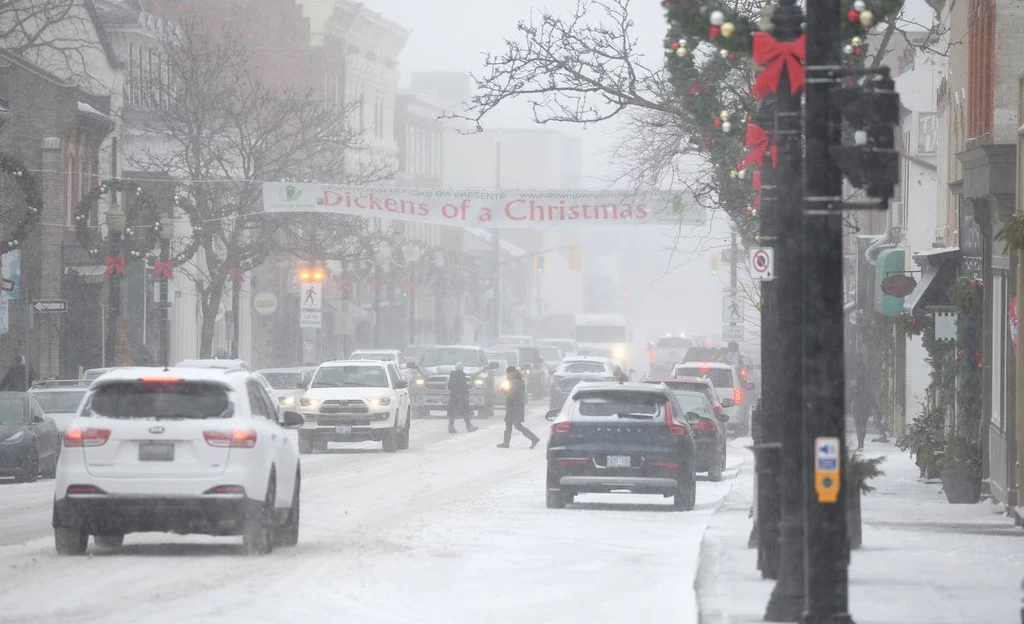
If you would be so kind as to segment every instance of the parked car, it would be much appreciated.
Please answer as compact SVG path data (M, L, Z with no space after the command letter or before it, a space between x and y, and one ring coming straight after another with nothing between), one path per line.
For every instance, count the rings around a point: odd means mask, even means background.
M675 380L665 381L647 380L646 383L665 385L673 392L687 416L687 420L691 425L696 451L696 472L707 472L709 481L722 481L727 459L727 434L726 427L727 417L716 415L711 403L703 391L687 389L686 383Z
M564 356L571 356L579 354L579 348L575 340L571 339L540 339L535 342L539 346L550 346L559 348L563 353Z
M666 335L655 340L650 350L650 376L654 378L671 375L675 366L683 361L689 349L695 346L694 340L688 337L680 336Z
M37 400L45 415L53 420L58 430L62 434L67 428L70 422L74 418L91 382L83 380L47 380L34 383L27 392Z
M470 391L470 407L475 410L480 418L493 417L495 404L495 388L499 376L494 373L495 369L490 363L484 349L474 346L463 346L454 345L433 347L425 351L419 362L409 364L415 374L409 389L415 417L427 416L432 411L446 411L449 403L448 378L458 362L463 364L465 374L473 379Z
M549 408L554 409L560 409L574 388L581 382L612 381L616 364L609 358L582 356L572 356L564 359L551 377L549 395Z
M117 367L108 367L104 368L94 368L85 370L82 375L82 380L87 381L93 381L106 373L117 369Z
M577 387L561 409L548 412L547 419L553 421L547 451L546 503L548 508L562 508L583 493L624 492L661 495L673 498L673 507L678 510L692 510L696 500L696 451L690 424L686 420L686 414L673 393L665 386L632 382L583 384Z
M40 474L48 478L54 477L61 451L60 434L53 419L46 417L36 398L29 393L17 392L0 392L0 476L13 477L20 482L34 482Z
M326 450L328 442L350 442L373 441L380 442L385 453L409 448L411 420L411 407L407 382L403 379L394 363L370 360L327 361L317 367L308 389L300 399L300 410L306 421L298 433L299 451L303 454Z
M728 407L723 406L724 413L729 418L728 427L738 435L746 435L750 432L751 404L751 397L746 396L747 390L752 389L752 384L745 384L742 380L737 367L727 363L715 362L687 362L676 366L673 372L673 377L706 377L712 382L721 397L732 397L733 405Z
M299 398L311 379L316 367L305 367L269 368L256 371L267 380L273 390L273 394L283 408L293 408L297 405Z
M289 410L278 420L277 404L249 372L188 368L135 368L110 372L90 387L81 409L65 433L54 493L53 522L56 549L59 555L80 555L86 551L90 534L98 547L120 547L126 534L137 532L173 532L179 534L242 535L245 553L266 554L277 545L294 546L298 540L300 505L300 474L298 454L283 429L302 425L302 416Z

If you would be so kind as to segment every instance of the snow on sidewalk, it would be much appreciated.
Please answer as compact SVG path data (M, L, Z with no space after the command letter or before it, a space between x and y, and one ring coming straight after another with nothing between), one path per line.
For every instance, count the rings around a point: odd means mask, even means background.
M948 505L938 481L922 481L912 459L890 444L868 443L867 456L886 456L881 468L886 474L872 481L877 490L863 497L863 547L853 552L850 570L850 610L857 624L957 623L978 624L1021 622L1021 580L1024 575L1024 532L995 505L984 501L975 505ZM702 544L701 565L696 584L702 624L727 624L760 622L776 581L762 579L756 567L756 550L746 548L753 521L748 517L753 498L753 458L745 464L730 494L710 521Z

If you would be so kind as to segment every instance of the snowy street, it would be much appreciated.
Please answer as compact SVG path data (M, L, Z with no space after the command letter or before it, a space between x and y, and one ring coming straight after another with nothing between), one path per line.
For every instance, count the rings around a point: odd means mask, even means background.
M174 622L224 620L259 622L325 621L386 622L498 622L697 621L694 585L702 536L711 514L729 491L744 457L737 445L730 447L729 470L723 483L699 482L696 511L671 512L670 499L627 495L589 495L563 511L544 508L544 444L532 451L518 433L508 451L496 449L501 429L500 414L472 434L449 435L441 418L413 422L411 450L385 455L378 444L346 445L343 451L304 457L300 543L295 549L279 548L266 558L241 555L240 539L132 533L120 550L103 550L90 544L90 557L57 558L50 524L52 481L0 485L0 565L6 579L0 592L0 621ZM526 424L547 439L543 405L533 404Z

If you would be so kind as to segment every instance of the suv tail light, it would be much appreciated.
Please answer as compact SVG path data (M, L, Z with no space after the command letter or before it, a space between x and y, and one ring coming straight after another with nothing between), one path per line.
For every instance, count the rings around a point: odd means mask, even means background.
M743 401L744 396L742 388L737 387L733 389L733 399L735 404L738 405Z
M553 423L551 427L551 432L554 434L566 434L570 433L571 429L571 422L567 421Z
M203 434L206 441L210 446L218 447L239 448L252 448L256 445L257 439L257 434L253 429L237 428L233 430L216 430L204 431Z
M716 427L714 423L708 420L702 419L691 427L694 431L707 432L716 432Z
M671 401L667 401L665 404L665 420L670 435L674 437L687 437L689 434L689 428L685 425L677 423L674 419Z
M69 427L65 433L63 440L63 446L67 448L74 447L96 447L104 445L109 438L111 431L106 429Z

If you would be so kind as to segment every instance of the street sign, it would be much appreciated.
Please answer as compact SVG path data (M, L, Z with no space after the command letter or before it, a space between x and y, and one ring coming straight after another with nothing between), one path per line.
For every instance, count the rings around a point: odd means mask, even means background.
M774 249L771 247L755 247L749 249L748 256L748 268L751 279L759 281L770 281L774 279Z
M36 312L45 313L62 313L68 311L68 302L65 300L34 300L32 306Z
M276 295L270 291L260 291L253 297L253 306L258 314L262 316L267 316L272 314L278 309L278 300Z
M0 278L0 291L7 292L13 292L16 287L16 281L4 278Z
M745 317L745 301L735 296L723 296L722 313L722 323L742 323Z
M320 329L322 326L322 312L318 310L300 310L299 327L305 329Z
M306 282L301 284L300 296L301 298L301 310L321 310L322 306L323 282Z
M722 329L722 336L723 342L742 342L744 339L744 329L743 325L724 325Z

